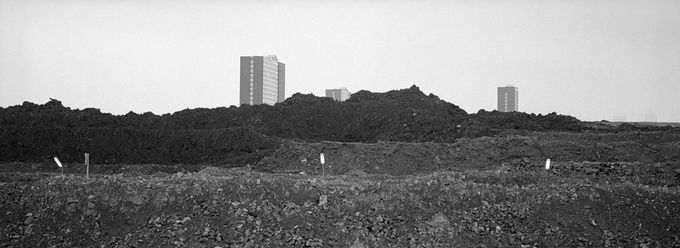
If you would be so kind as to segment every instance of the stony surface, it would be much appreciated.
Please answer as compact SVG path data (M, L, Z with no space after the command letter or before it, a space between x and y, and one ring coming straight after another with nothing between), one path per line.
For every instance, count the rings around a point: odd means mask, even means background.
M680 245L680 190L677 185L672 187L647 184L634 175L621 179L620 174L584 174L582 168L591 168L588 163L556 163L554 171L498 169L494 170L468 170L461 172L439 172L418 176L311 176L261 173L238 169L227 170L210 167L197 172L157 175L99 175L88 179L78 175L38 175L31 173L0 173L0 247L379 247L671 247ZM638 163L638 167L653 166Z
M259 161L254 168L259 171L316 174L323 174L318 154L324 151L326 163L323 169L325 173L338 175L361 172L373 174L408 175L446 170L460 171L467 169L489 169L500 164L510 167L531 167L538 168L549 158L555 161L569 161L578 162L599 161L624 165L628 162L661 163L677 163L680 159L680 132L646 132L642 133L630 132L608 133L537 132L524 136L517 135L458 139L455 143L411 142L387 142L365 143L324 142L314 143L285 141L279 149ZM643 168L641 172L634 166L629 166L630 173L647 173Z

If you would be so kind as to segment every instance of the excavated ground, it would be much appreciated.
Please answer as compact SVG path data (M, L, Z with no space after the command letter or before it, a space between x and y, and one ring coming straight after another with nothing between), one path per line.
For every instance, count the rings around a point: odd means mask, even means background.
M197 172L175 173L96 175L88 179L81 175L68 175L8 172L0 174L0 247L677 247L680 243L680 191L677 174L659 172L677 171L677 164L556 162L550 172L538 167L499 166L492 170L466 170L404 176L374 175L352 172L347 175L319 176L261 173L243 169L226 169L207 167ZM653 176L632 172L657 172Z
M90 178L85 178L82 164L66 163L65 176L52 163L11 163L0 166L0 247L676 247L680 246L680 133L663 131L631 132L613 133L535 133L525 136L505 136L462 139L454 143L419 143L397 142L358 143L325 142L311 143L287 141L273 153L251 166L229 169L200 165L92 165ZM320 151L325 151L327 164L322 168L319 162ZM552 169L544 170L545 158L553 159Z
M358 91L346 102L336 102L327 98L296 94L279 104L190 110L161 115L150 113L116 116L93 109L70 109L55 99L41 105L26 102L19 106L0 108L0 247L524 247L680 247L680 128L603 122L585 123L571 116L479 111L473 115L431 94L427 95L415 87L381 93ZM86 178L82 154L91 153L90 178ZM56 155L64 164L64 176L52 160ZM544 170L544 162L552 158L553 168ZM326 162L322 167L319 157L323 151Z
M419 143L399 142L358 143L328 142L311 143L287 141L271 155L265 157L254 166L255 170L266 172L304 173L310 175L332 174L340 175L353 171L361 171L370 174L409 175L443 171L459 171L467 169L492 169L504 164L511 166L534 167L541 167L546 160L586 162L590 161L613 162L638 162L655 163L676 162L680 161L680 132L653 131L647 132L592 133L553 132L535 132L525 136L512 135L508 136L483 137L471 139L460 139L453 143L441 143L423 142ZM322 151L325 156L326 167L322 169L319 156Z

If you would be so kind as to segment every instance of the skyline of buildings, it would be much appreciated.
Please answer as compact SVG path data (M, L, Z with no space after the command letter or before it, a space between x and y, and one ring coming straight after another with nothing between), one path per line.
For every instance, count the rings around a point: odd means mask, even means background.
M240 56L240 84L239 105L255 105L262 104L273 105L286 99L285 92L285 64L279 61L277 55L268 55L264 56ZM518 102L519 95L518 88L511 85L503 87L497 87L497 111L504 112L515 112L519 110L518 106ZM336 101L345 101L350 98L352 94L348 91L346 87L325 90L325 96L331 98Z
M278 61L277 55L268 55L266 56L240 56L240 105L246 104L251 105L265 104L272 105L285 100L285 64Z
M497 87L498 93L497 110L501 112L514 112L518 111L518 88L513 86L509 85L504 87Z
M351 94L347 89L346 87L339 87L341 88L333 89L326 89L326 97L328 97L332 98L336 101L344 101L350 98Z

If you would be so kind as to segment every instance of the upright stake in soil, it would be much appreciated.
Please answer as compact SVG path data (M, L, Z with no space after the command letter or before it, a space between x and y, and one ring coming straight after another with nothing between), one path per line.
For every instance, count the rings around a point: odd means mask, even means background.
M86 173L86 177L89 178L89 153L85 153L85 157Z
M63 176L63 167L61 163L60 162L57 157L54 157L54 160L61 169L61 173Z
M324 157L324 153L322 153L324 152L320 153L320 159L322 170L322 177L325 177L325 169L324 162L325 164Z

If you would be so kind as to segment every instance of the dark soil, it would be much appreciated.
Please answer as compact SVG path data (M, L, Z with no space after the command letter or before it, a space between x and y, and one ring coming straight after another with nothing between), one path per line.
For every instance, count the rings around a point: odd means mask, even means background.
M160 116L149 112L140 115L132 112L121 116L102 113L97 109L74 110L64 106L56 99L41 105L26 102L22 105L0 109L0 161L42 162L53 156L61 156L67 161L78 161L84 152L90 152L98 163L235 164L242 166L256 162L282 138L306 141L376 142L381 141L420 142L454 142L461 138L470 138L495 135L527 135L532 131L583 131L583 124L573 117L551 114L547 116L521 113L480 112L470 115L456 105L446 102L431 94L426 95L415 86L408 89L379 93L360 91L344 102L336 102L329 98L298 94L274 106L261 105L224 108L185 110Z
M360 170L370 174L408 175L420 173L428 173L444 170L456 170L493 168L505 163L516 163L520 160L522 164L540 167L549 158L555 161L573 161L578 162L591 161L614 162L680 162L680 133L662 132L630 133L534 133L529 136L509 136L483 137L471 139L464 138L452 143L417 143L395 142L361 143L326 142L312 143L287 141L275 152L261 160L254 169L269 172L303 172L307 174L323 174L319 156L324 151L326 165L324 171L328 174L342 175L354 170Z
M242 166L249 163L255 163L279 147L279 139L265 136L251 131L237 128L228 129L181 130L110 128L0 128L0 161L11 162L51 162L53 157L57 157L64 162L82 162L86 152L91 154L91 162L96 164L143 163L174 164L217 164Z
M418 176L376 176L372 175L312 176L259 173L242 170L226 170L210 167L194 173L142 175L100 175L92 177L5 173L0 176L0 247L311 247L675 247L680 245L680 192L677 185L671 187L646 184L644 180L637 180L640 174L628 174L625 169L621 172L583 175L583 168L591 168L587 163L560 164L556 165L559 171L545 171L538 168L521 171L500 167L489 170L468 170L457 172L440 172ZM627 176L628 180L620 181L619 175ZM592 177L598 177L600 181L592 181Z

